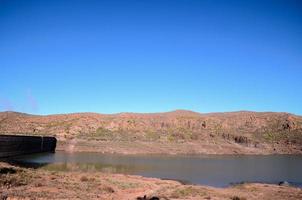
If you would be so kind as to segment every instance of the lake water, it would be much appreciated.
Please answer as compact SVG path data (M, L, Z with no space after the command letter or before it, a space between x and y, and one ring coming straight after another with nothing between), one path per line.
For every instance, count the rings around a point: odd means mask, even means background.
M278 183L281 181L287 181L297 186L302 186L302 155L269 155L265 156L261 155L212 155L190 156L134 155L120 155L110 154L88 153L68 153L59 151L54 154L40 154L24 156L14 158L14 161L24 164L41 167L50 170L59 170L68 171L72 170L89 171L97 171L141 175L147 177L152 177L177 180L188 183L214 186L219 187L224 187L232 184L244 182Z

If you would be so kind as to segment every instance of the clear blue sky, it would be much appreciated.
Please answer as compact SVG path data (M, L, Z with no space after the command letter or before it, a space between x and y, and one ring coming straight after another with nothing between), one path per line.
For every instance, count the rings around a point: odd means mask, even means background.
M200 112L214 112L243 110L266 111L281 111L302 114L302 2L298 0L252 0L248 1L182 0L91 1L77 1L55 0L45 1L17 0L0 0L0 111L9 110L39 114L86 112L114 113L119 112L155 112L179 109L188 109Z

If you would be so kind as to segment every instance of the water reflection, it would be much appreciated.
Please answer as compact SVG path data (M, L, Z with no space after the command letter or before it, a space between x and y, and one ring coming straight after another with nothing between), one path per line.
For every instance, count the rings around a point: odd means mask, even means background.
M299 172L302 168L302 156L298 155L283 155L251 156L214 155L192 156L154 156L136 155L132 156L108 154L88 153L74 153L58 152L55 154L39 154L14 158L14 162L30 165L44 165L39 167L49 170L62 171L98 171L114 173L134 174L149 177L153 177L178 180L195 184L202 184L221 187L227 186L232 183L249 182L254 182L277 183L285 180L296 185L302 185L302 173Z
M47 164L41 168L46 169L52 171L76 171L91 172L95 172L99 171L109 173L117 173L130 174L134 174L139 171L142 171L146 168L136 166L118 165L107 164L99 163L70 163L67 162L63 163L59 163Z

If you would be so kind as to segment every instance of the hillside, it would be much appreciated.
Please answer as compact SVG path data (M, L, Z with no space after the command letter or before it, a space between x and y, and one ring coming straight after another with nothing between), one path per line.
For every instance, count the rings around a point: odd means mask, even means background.
M108 114L86 113L80 113L42 116L11 112L0 112L0 133L5 134L55 135L61 143L59 148L68 149L72 144L72 150L81 150L124 153L245 153L259 154L266 153L302 153L302 117L287 113L259 112L250 112L246 111L225 113L214 113L204 114L183 110L178 110L173 112L145 114L131 113ZM134 144L141 145L138 149Z

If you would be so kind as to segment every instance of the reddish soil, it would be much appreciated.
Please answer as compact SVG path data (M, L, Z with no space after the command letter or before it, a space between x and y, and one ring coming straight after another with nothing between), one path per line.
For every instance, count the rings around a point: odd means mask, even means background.
M94 199L112 199L120 200L135 199L146 196L146 200L156 196L160 199L189 199L194 200L205 199L218 200L222 199L237 200L248 200L295 199L295 200L302 199L302 189L288 186L281 186L266 184L243 184L227 188L217 188L202 186L184 185L175 181L163 180L152 178L146 178L138 176L134 176L93 172L61 172L49 171L41 169L26 169L15 167L5 163L0 163L0 199Z

